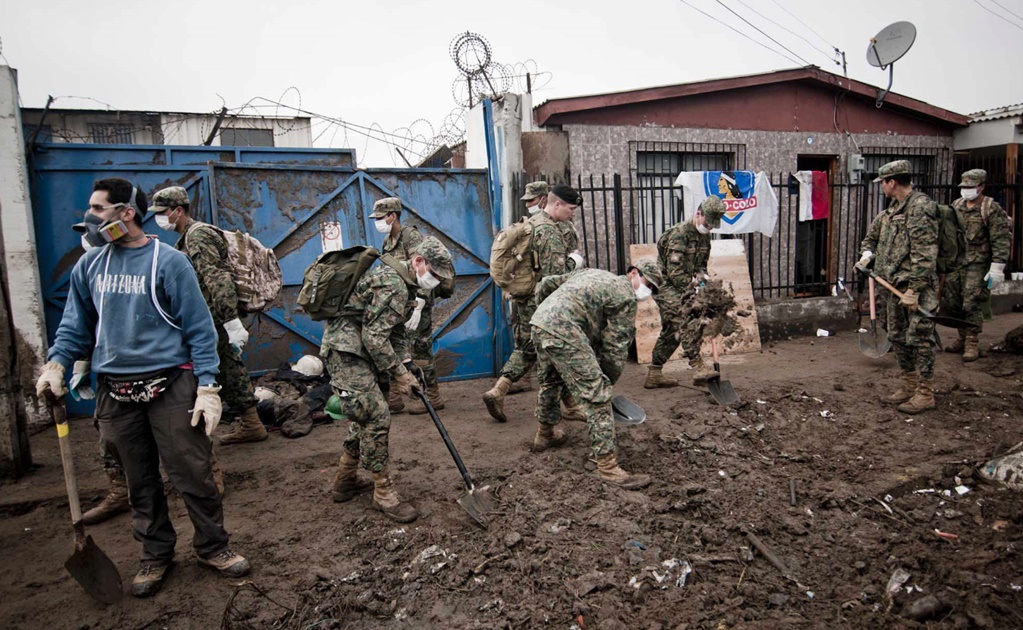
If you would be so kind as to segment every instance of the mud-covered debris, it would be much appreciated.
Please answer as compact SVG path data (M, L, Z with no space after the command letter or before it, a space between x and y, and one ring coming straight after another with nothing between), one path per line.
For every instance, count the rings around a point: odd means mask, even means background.
M566 587L575 597L582 597L592 592L601 590L614 585L609 576L599 571L593 571L578 578L564 581Z
M931 594L920 598L906 605L903 611L903 615L917 621L924 621L936 617L945 609L945 605L935 595Z
M522 536L517 532L511 532L505 536L505 541L504 539L505 546L509 549L511 549L522 543Z
M709 280L699 290L694 297L683 304L682 313L682 321L699 321L703 329L703 337L709 338L721 335L727 337L739 330L740 326L734 315L730 313L736 306L734 296L724 288L723 283L719 280Z

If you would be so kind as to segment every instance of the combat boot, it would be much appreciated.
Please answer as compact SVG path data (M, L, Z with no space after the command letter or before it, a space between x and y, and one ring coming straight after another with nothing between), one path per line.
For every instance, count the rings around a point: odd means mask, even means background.
M349 501L358 494L366 491L373 487L373 482L358 477L358 459L344 450L339 461L338 471L335 477L332 490L332 501L340 503Z
M650 365L648 369L648 374L643 387L647 389L666 388L675 387L679 385L679 381L675 379L671 379L664 377L662 372L663 366Z
M596 457L598 474L601 479L606 482L620 487L627 490L635 490L643 488L650 484L651 480L649 476L644 474L630 474L618 466L615 452L606 455Z
M436 382L431 385L427 385L427 395L430 403L434 410L437 411L445 408L445 404L444 400L440 394L439 386ZM408 413L415 415L428 413L426 407L417 395L413 397L408 408Z
M414 521L418 516L418 512L410 503L403 501L393 487L387 467L374 475L374 485L373 506L388 517L400 523L408 523Z
M956 354L963 354L965 342L967 335L966 330L962 329L958 329L958 338L950 345L944 348L945 352Z
M508 391L509 395L530 391L533 389L530 374L527 374L512 384Z
M535 452L542 452L550 448L554 448L562 445L567 441L567 437L563 430L555 426L541 423L534 438L532 449Z
M696 386L704 385L714 378L718 377L719 373L711 367L706 364L701 355L689 360L690 368L694 370L693 383Z
M979 348L978 333L967 331L964 344L963 357L963 362L973 362L977 360L979 356Z
M920 377L914 395L906 402L898 406L897 409L902 412L908 414L916 414L928 410L935 409L936 405L933 392L933 377Z
M229 445L250 442L258 442L268 439L268 434L264 426L259 417L255 406L253 405L243 412L232 431L220 436L220 443L223 445Z
M901 404L910 400L914 395L918 387L919 379L917 372L913 371L911 372L902 372L900 384L896 391L887 396L882 396L881 401L892 404Z
M483 396L483 400L487 407L489 414L496 420L500 422L506 422L507 418L504 411L504 400L512 383L510 379L502 375L492 389L486 392Z
M388 406L390 414L393 415L399 414L404 412L406 407L403 396L393 387L389 390L388 399Z
M100 504L84 513L81 520L84 525L95 525L105 521L120 513L127 512L130 508L126 480L123 469L117 468L107 468L106 473L109 480L109 491Z

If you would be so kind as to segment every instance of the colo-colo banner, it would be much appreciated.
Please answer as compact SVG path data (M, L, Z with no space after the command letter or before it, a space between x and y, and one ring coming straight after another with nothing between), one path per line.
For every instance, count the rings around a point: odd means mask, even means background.
M685 219L691 219L702 201L712 195L721 198L725 203L726 211L719 228L715 229L714 233L735 234L758 232L769 237L773 236L778 220L779 209L777 197L765 172L741 171L703 171L699 172L681 172L675 183L681 189L680 196L684 203Z

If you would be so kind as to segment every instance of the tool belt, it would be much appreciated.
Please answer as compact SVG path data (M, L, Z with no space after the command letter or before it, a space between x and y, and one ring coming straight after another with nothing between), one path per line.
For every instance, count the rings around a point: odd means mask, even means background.
M115 376L101 375L100 379L110 397L119 402L126 403L146 403L157 399L185 370L179 367L174 367L133 375L121 375Z

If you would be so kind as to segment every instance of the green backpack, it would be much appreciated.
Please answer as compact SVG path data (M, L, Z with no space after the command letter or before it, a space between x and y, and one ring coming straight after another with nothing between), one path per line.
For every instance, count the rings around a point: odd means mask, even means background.
M315 322L338 317L342 312L357 283L365 273L381 255L377 249L368 246L360 245L336 251L326 252L321 255L306 269L297 302L304 312Z
M966 243L964 223L956 209L949 205L937 204L939 226L938 237L937 271L938 275L951 273L957 270L962 266L966 251Z

